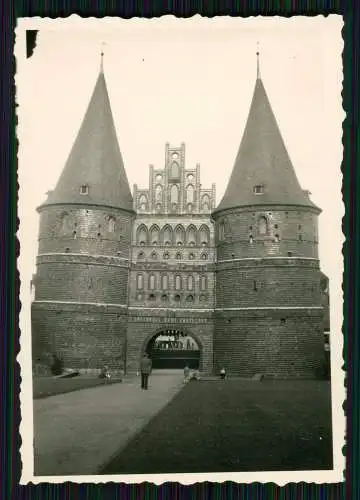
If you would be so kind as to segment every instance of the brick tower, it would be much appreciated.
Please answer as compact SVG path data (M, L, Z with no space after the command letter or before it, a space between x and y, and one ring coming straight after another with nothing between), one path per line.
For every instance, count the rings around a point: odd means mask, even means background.
M321 300L321 276L318 257L318 217L320 211L309 198L309 193L301 189L269 102L260 74L258 60L258 70L254 93L246 126L227 189L221 202L213 213L216 226L217 267L216 272L216 309L214 347L214 368L226 367L230 374L251 376L257 373L280 378L315 377L324 359L323 322L323 310Z
M33 361L38 362L45 361L49 354L53 353L63 358L65 366L77 368L99 368L105 362L113 369L123 368L126 347L127 295L132 221L134 216L132 198L117 139L104 75L101 61L101 67L93 94L77 137L58 183L47 199L38 209L40 216L39 245L35 283L35 299L32 305Z

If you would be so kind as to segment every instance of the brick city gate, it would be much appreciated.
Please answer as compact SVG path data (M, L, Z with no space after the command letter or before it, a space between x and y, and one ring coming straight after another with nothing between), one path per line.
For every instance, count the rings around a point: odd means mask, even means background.
M150 340L147 345L145 350L149 355L152 361L152 365L154 369L183 369L186 364L193 369L199 369L200 359L200 347L193 337L180 330L174 329L166 329L156 333Z

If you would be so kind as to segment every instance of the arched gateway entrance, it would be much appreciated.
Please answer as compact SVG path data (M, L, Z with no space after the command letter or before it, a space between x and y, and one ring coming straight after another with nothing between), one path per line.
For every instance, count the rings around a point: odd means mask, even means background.
M182 330L174 329L165 329L158 332L150 339L145 348L145 350L149 355L152 361L152 365L154 369L183 369L186 364L193 369L199 369L200 361L200 347L197 341L191 336Z

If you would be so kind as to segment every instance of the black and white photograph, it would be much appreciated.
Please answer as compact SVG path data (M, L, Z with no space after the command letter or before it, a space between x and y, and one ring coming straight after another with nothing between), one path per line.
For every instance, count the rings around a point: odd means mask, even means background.
M184 19L168 16L152 19L83 19L76 15L61 19L31 18L18 20L15 46L19 196L18 203L20 254L18 261L21 283L20 299L21 433L22 482L154 482L175 481L185 484L202 481L331 483L342 481L345 458L341 453L345 438L343 349L343 276L342 123L345 117L342 105L342 20L341 16L244 18L221 17Z

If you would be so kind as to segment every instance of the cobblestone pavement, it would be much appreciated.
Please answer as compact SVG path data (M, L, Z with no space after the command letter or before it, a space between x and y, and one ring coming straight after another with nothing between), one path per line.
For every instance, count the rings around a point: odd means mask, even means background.
M149 390L145 391L140 389L140 377L129 379L123 383L92 388L54 396L34 401L34 474L38 476L61 475L87 475L96 474L100 467L116 453L166 405L182 387L182 371L154 372L150 379Z

